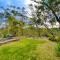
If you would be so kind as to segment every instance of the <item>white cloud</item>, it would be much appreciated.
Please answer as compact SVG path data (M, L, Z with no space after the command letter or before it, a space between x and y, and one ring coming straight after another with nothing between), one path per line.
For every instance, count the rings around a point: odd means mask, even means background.
M12 0L7 0L9 1L6 0L5 1L7 5L11 5L12 4Z
M25 0L25 4L26 6L31 3L31 0Z
M30 16L31 12L31 10L29 8L29 4L33 3L32 2L31 0L25 0L24 3L26 5L26 9L28 12L28 14L26 15Z
M24 4L26 5L26 10L28 11L29 15L28 16L32 15L31 14L31 10L29 8L29 4L34 4L32 5L37 4L30 0L24 0ZM38 0L36 1L40 1L42 0Z
M9 0L7 3L7 5L11 5L12 4L11 0Z

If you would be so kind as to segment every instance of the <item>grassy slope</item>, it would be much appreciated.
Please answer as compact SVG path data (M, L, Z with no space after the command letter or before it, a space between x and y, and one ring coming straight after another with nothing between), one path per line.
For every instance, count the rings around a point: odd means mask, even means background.
M35 39L37 40L31 39L26 38L22 40L17 42L6 44L0 47L0 60L58 60L56 56L55 49L55 47L56 43L53 43L49 41L38 39L40 40Z

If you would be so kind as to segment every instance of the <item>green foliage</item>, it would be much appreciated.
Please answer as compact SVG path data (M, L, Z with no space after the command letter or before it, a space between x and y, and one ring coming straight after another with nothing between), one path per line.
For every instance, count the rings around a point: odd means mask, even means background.
M57 42L60 42L60 36L54 36L56 37L51 36L53 37L49 37L49 40Z
M53 37L49 37L49 40L52 41L56 41L56 38L52 36Z
M57 45L56 49L57 53L57 56L60 57L60 41Z
M23 28L25 23L21 21L16 20L15 17L11 16L8 18L8 22L9 26L8 24L8 29L9 31L7 32L14 36L19 36L20 34L23 35Z

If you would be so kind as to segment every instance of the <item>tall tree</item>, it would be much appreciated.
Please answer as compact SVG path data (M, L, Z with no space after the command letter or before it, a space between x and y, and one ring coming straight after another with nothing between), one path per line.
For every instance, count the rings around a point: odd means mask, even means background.
M31 0L34 2L31 4L30 5L32 13L33 21L36 25L38 30L38 27L39 29L38 25L44 25L50 32L53 36L54 36L53 32L49 30L51 29L47 28L50 27L45 23L49 21L47 20L53 20L53 16L55 19L56 17L57 22L59 23L60 20L59 19L56 13L57 12L59 12L58 8L56 11L56 8L52 9L52 6L49 5L50 2L48 4L48 0ZM53 2L55 1L50 1L52 2ZM55 21L51 21L53 22ZM52 4L52 3L51 2L51 4ZM53 5L54 7L54 4ZM54 9L55 9L55 10L54 11Z
M36 0L31 0L38 4L40 4L44 7L44 11L48 11L53 14L50 15L52 16L55 15L53 16L57 19L56 20L59 24L59 29L60 27L60 20L59 16L60 16L59 14L60 10L60 0L42 0L38 1Z
M19 18L23 16L24 17L25 17L24 14L22 14L20 7L10 6L11 7L7 7L6 9L2 7L2 8L4 11L5 12L0 14L2 18L6 18L7 22L8 26L7 24L8 32L9 34L10 32L13 36L17 36L15 35L20 31L21 31L21 35L23 35L23 32L24 22L21 18L20 20ZM19 17L18 20L16 17ZM3 16L2 17L2 15L3 15Z
M42 26L44 21L43 16L41 11L43 10L43 7L38 5L41 5L39 4L35 4L37 3L33 4L30 4L29 6L31 10L31 14L32 18L31 19L34 26L36 26L38 34L40 37L40 33L39 29L41 26L41 24ZM40 10L40 8L41 8L41 9Z

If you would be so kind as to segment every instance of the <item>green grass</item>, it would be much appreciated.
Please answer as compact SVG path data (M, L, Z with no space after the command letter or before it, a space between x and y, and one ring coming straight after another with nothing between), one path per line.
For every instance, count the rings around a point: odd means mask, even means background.
M57 56L59 56L60 58L60 41L57 45L57 50L56 48L57 52Z
M5 45L0 46L0 60L59 60L56 58L55 51L55 46L56 44L51 42L47 40L37 39L29 38L25 38L17 42L13 42L8 44L3 44Z

